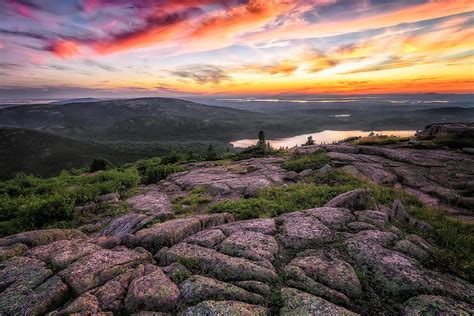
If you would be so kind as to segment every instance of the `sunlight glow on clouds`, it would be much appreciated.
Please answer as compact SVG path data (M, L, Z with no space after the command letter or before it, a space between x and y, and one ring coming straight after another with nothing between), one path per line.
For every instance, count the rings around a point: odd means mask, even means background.
M1 89L59 87L63 89L105 89L109 91L135 91L148 94L187 94L353 93L432 92L470 92L474 91L473 74L474 37L472 1L451 1L406 0L394 1L366 0L184 0L69 0L55 1L33 0L0 0L0 43Z

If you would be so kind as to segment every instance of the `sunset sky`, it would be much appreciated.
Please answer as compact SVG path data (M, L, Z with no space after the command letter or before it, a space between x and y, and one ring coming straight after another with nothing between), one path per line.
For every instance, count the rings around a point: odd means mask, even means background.
M276 94L289 93L308 94L331 93L404 93L437 92L469 93L474 91L474 6L472 1L313 0L180 0L0 0L0 98L41 97L128 96L214 94Z

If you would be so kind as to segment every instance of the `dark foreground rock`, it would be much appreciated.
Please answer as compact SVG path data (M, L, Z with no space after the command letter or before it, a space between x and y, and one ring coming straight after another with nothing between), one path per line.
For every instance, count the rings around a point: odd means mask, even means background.
M188 315L338 315L379 314L390 315L473 314L474 285L452 275L439 273L423 265L432 256L430 244L417 234L405 235L393 225L403 218L402 205L398 202L391 208L374 205L370 190L356 190L337 197L324 207L284 214L277 218L236 221L228 214L197 215L158 223L121 237L88 237L75 230L49 230L30 232L0 239L3 249L20 249L0 263L0 315L41 315L47 313L89 315L93 314ZM104 242L111 238L115 242Z

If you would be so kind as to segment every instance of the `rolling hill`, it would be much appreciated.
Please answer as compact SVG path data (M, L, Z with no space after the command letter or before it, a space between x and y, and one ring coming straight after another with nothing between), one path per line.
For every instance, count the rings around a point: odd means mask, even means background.
M58 174L62 170L89 166L92 160L99 157L106 158L117 164L136 160L140 158L138 155L127 153L112 149L106 146L91 144L59 136L37 131L15 128L0 128L0 178L5 179L13 177L17 172L22 172L39 176L50 176Z

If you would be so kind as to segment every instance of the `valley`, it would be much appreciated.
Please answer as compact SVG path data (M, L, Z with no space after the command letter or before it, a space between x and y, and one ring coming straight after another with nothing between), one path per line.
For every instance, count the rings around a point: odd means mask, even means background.
M417 130L435 122L473 121L474 117L474 107L445 107L436 102L429 105L430 100L424 100L421 108L402 108L382 102L378 107L372 103L350 104L333 102L330 107L322 103L310 104L304 103L257 106L254 110L205 105L180 99L160 98L143 98L139 99L105 100L82 99L72 103L29 104L0 109L0 151L6 158L0 177L7 178L21 171L39 175L51 176L64 169L85 167L90 157L104 157L116 163L131 162L137 159L166 154L174 150L204 153L211 144L216 151L237 150L229 143L241 139L254 139L260 130L265 131L268 139L282 138L326 130L348 131L353 130ZM41 144L40 153L33 164L30 157L20 154L29 151L36 144ZM455 105L468 105L462 95ZM76 151L76 159L67 158L70 151ZM33 130L12 133L12 128ZM12 137L21 132L21 141L15 141ZM49 168L40 168L42 160ZM367 115L367 107L371 108L371 114ZM79 147L88 150L75 150Z

